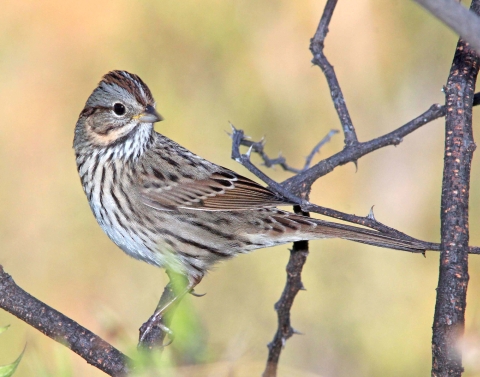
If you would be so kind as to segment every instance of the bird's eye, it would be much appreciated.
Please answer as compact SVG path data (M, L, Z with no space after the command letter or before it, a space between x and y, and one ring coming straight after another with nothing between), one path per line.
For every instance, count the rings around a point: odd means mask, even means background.
M114 113L118 116L121 116L125 114L126 110L125 106L121 103L116 103L113 105L113 109Z

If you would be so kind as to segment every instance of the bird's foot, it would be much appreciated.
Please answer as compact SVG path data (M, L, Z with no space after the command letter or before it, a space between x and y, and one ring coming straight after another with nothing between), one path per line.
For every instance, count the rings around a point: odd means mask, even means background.
M149 343L148 339L160 340L161 344L155 344L161 347L165 347L169 345L173 342L174 338L174 334L172 330L162 323L163 316L164 312L160 310L155 312L140 328L140 339L139 337L140 344ZM165 344L163 344L164 337L168 335L169 341Z

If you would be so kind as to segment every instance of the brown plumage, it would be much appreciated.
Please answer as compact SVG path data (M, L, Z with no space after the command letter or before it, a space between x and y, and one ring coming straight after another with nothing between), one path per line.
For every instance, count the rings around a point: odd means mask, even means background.
M87 101L76 125L74 143L77 165L82 184L95 217L105 232L120 248L133 257L188 276L191 289L214 263L256 249L302 240L310 240L335 237L394 249L418 251L422 245L401 240L370 230L303 217L275 208L279 206L291 204L255 182L201 158L153 130L153 123L163 119L154 109L155 104L149 89L138 76L122 71L114 71L106 74Z

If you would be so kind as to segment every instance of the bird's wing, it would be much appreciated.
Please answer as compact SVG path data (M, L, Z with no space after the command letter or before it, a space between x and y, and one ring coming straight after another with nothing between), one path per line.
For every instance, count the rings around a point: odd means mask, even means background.
M206 179L181 178L176 181L159 181L154 175L146 177L138 188L141 200L148 206L161 210L189 209L215 211L236 210L245 210L259 208L265 208L292 204L277 196L270 190L247 178L237 174L225 168L224 170L213 173Z

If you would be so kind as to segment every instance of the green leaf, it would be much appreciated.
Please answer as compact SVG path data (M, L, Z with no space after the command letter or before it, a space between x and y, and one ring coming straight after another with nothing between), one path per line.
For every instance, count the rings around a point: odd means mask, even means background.
M24 349L17 359L12 363L7 365L1 366L0 367L0 377L9 377L13 375L22 358L25 351L25 347ZM5 325L7 326L0 327L0 334L6 331L10 325Z
M25 351L25 349L24 349L18 358L12 363L4 366L0 366L0 377L9 377L13 375L16 369L22 358Z

